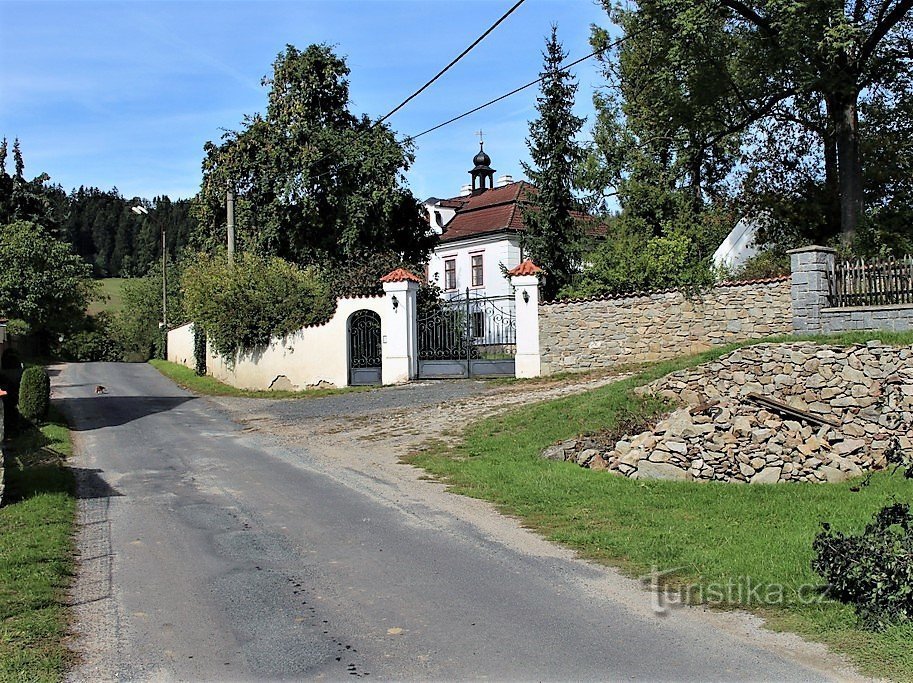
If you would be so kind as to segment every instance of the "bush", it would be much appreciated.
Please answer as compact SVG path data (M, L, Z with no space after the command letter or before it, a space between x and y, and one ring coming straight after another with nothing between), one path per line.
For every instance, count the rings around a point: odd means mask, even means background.
M146 276L125 281L123 288L123 303L111 329L122 347L126 360L146 361L152 358L165 358L164 335L160 325L163 317L162 306L162 287L161 270L155 269ZM167 277L167 314L169 326L183 323L187 321L183 308L183 297L180 284L182 268L181 264L169 263Z
M60 345L60 354L63 359L70 361L84 362L101 361L122 361L124 356L124 349L114 333L112 317L107 313L101 312L93 316L87 316L78 329L64 337Z
M774 250L766 250L758 253L732 272L729 277L734 280L743 280L760 279L783 276L791 273L790 257L784 251Z
M828 582L828 595L841 602L852 605L864 624L870 628L882 628L897 622L913 620L913 516L907 503L896 503L880 510L859 536L853 536L834 531L826 524L813 543L814 557L812 567Z
M33 366L26 369L23 373L20 385L18 408L19 412L24 419L31 422L38 422L46 418L50 405L50 378L42 367Z
M240 351L249 351L268 344L272 337L290 334L309 324L323 323L330 318L334 307L329 288L314 269L300 267L276 257L262 257L249 253L236 255L235 263L230 263L225 255L201 255L196 262L185 269L182 278L186 314L207 336L215 351L229 360Z

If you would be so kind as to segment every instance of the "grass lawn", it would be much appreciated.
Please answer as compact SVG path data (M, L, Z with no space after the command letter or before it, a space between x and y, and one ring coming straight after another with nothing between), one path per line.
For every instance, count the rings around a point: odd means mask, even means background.
M98 281L100 285L100 295L90 303L87 311L89 315L94 315L102 311L106 311L113 314L119 312L123 305L123 285L129 279L125 278L106 278Z
M39 430L31 429L12 440L6 459L7 484L4 505L0 510L0 681L60 680L65 672L70 654L64 644L67 628L66 590L73 572L73 536L75 521L74 481L63 462L71 452L69 432L58 415L52 415L51 422Z
M849 491L853 483L744 486L730 484L635 480L538 458L542 447L587 432L643 423L667 408L660 400L633 396L632 389L670 372L710 360L736 348L731 346L707 353L648 366L629 379L579 395L529 406L470 425L457 445L434 443L408 459L449 484L458 493L491 501L501 510L551 539L576 549L582 556L619 567L637 577L654 569L672 572L665 578L671 586L688 586L692 598L713 597L711 591L732 582L745 588L741 596L733 589L724 600L710 599L721 607L744 607L764 615L772 628L792 630L821 641L850 656L864 671L900 680L913 680L913 625L898 626L876 634L860 630L851 608L826 600L803 605L803 596L813 595L823 582L810 568L812 540L825 519L843 531L859 531L879 507L896 500L913 500L913 481L883 472L858 492ZM831 343L853 343L877 337L889 343L913 344L913 334L853 334L816 338ZM776 605L762 598L770 592L783 595ZM748 586L762 589L749 593Z
M199 376L193 370L182 365L158 359L153 359L148 362L164 375L183 388L197 394L209 396L224 396L250 398L287 399L312 398L338 394L372 390L377 387L368 386L336 388L316 388L299 391L267 390L252 390L240 389L221 382L210 376Z

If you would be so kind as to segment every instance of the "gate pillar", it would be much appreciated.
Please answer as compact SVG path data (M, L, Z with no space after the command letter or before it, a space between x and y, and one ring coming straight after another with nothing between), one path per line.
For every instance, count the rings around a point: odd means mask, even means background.
M515 296L516 336L515 377L520 378L538 377L541 373L541 366L538 317L539 299L539 278L543 271L528 259L508 272Z
M385 295L384 315L382 317L382 383L386 385L406 382L418 376L417 292L421 279L403 268L399 268L381 278Z

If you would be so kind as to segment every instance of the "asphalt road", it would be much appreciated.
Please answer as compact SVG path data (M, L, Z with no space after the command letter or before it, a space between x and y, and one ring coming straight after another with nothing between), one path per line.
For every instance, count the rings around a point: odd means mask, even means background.
M55 397L76 428L83 528L79 540L82 563L75 595L82 660L72 679L210 680L315 678L462 679L821 680L829 676L700 620L665 620L637 611L616 600L579 591L578 580L602 571L572 558L547 557L509 547L441 510L414 515L347 480L336 478L309 463L308 444L290 450L242 430L207 400L192 397L145 365L89 364L64 366L54 379ZM95 395L97 384L106 386L108 394ZM332 404L345 411L344 396Z

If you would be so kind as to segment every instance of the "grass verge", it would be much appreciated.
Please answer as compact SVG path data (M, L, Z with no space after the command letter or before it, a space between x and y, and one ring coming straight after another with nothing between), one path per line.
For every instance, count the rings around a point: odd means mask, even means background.
M56 412L42 429L29 428L10 441L6 461L7 484L4 505L0 510L0 681L54 681L62 679L71 654L64 644L67 628L66 590L73 572L73 536L75 521L74 481L71 473L63 464L71 452L69 430Z
M825 520L840 530L858 532L880 507L895 500L913 500L913 481L883 472L858 492L850 492L851 483L763 486L635 480L580 468L574 464L542 460L537 454L548 444L586 432L648 422L667 408L660 400L633 395L632 390L670 372L703 363L727 353L741 344L648 366L630 378L580 395L532 405L470 425L457 445L434 443L407 459L450 485L455 492L487 500L552 540L571 547L587 558L616 566L636 577L658 568L671 588L686 589L691 601L749 609L763 615L771 628L792 630L846 653L863 671L900 680L913 680L913 626L897 626L875 634L859 629L852 608L824 599L804 604L823 583L811 569L811 542ZM813 338L826 343L851 344L877 338L888 343L913 344L913 334L852 334Z
M254 390L240 389L224 383L210 376L199 376L193 370L182 365L158 359L153 359L148 362L164 375L183 388L197 394L209 396L223 396L248 398L293 399L312 398L347 393L372 390L376 388L372 386L336 388L317 388L298 391L270 390Z

